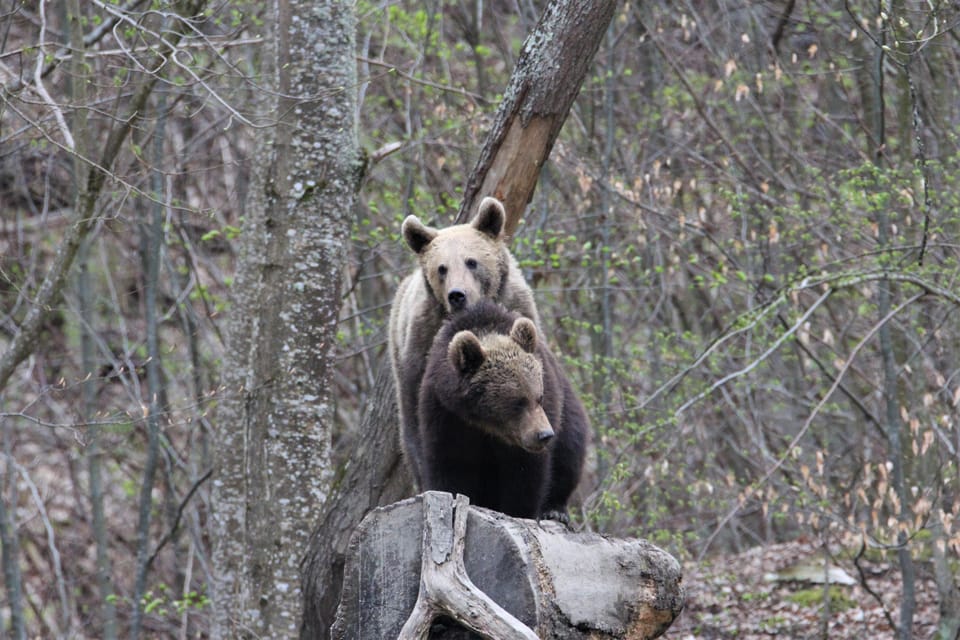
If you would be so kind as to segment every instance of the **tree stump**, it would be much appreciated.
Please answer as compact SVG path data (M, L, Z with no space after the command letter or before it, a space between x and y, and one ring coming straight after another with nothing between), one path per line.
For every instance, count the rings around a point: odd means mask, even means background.
M683 607L684 599L680 565L673 557L642 539L609 539L597 534L571 532L559 523L512 518L490 510L469 506L467 497L438 492L429 492L370 512L352 535L346 561L342 596L331 636L336 640L396 640L490 638L501 640L547 638L570 639L642 639L659 637L670 625Z

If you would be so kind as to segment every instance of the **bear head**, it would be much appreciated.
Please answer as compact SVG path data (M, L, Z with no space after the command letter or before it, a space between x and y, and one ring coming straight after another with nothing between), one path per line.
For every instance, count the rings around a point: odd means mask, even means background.
M469 330L459 331L449 343L447 356L459 378L459 387L464 393L457 401L456 410L467 422L506 443L535 453L544 451L555 435L554 431L542 406L543 394L543 373L541 361L536 354L537 342L537 331L533 322L526 318L516 318L509 335L494 333L478 336Z
M438 229L426 226L415 216L407 216L402 225L402 234L407 244L416 254L428 288L436 300L442 304L447 314L468 308L481 299L497 299L508 276L509 260L503 237L506 215L502 204L495 198L487 197L482 200L475 218L469 223Z

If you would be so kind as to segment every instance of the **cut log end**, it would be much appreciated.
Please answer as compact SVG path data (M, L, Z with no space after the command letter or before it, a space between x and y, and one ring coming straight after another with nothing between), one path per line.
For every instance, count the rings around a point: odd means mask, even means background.
M643 540L606 538L596 534L574 533L555 523L516 519L493 511L467 506L466 497L432 491L369 513L353 535L347 559L342 597L332 635L339 640L489 637L533 638L544 637L607 639L657 638L668 628L683 607L684 597L679 563L667 553ZM429 631L438 619L457 624L455 629Z

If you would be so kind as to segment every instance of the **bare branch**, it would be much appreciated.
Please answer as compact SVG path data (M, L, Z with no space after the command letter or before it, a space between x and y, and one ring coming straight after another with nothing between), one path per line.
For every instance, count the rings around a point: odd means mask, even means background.
M72 152L75 148L75 142L60 107L51 97L43 83L42 77L46 28L46 17L45 4L50 0L41 0L39 4L39 12L41 23L37 48L37 61L34 76L34 87L45 103L52 111L65 142L66 147Z
M827 402L836 390L843 379L862 348L871 340L876 333L901 311L921 298L925 294L916 294L893 309L876 323L858 343L850 353L829 389L825 392L821 399L788 445L776 463L769 468L762 477L745 490L738 499L738 503L725 514L718 523L711 534L703 544L697 559L701 561L717 535L730 520L742 507L746 500L768 481L787 459Z

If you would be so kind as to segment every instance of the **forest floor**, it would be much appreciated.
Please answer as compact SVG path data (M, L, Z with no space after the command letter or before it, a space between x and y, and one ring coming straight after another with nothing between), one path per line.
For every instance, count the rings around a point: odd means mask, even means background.
M687 591L686 608L664 636L670 640L750 640L776 638L803 639L858 639L883 640L897 637L886 614L894 621L898 621L901 592L899 572L894 562L859 561L870 590L863 588L855 564L850 559L838 567L837 579L855 584L836 584L831 587L831 611L824 615L824 587L809 580L798 579L782 580L783 576L801 574L808 569L811 576L824 570L823 554L809 544L794 542L753 549L741 554L698 564L690 563L684 566L684 581ZM936 588L928 566L918 563L913 638L924 640L934 637L939 614Z

